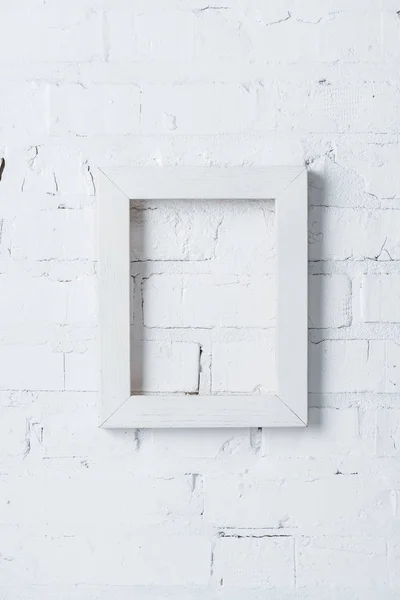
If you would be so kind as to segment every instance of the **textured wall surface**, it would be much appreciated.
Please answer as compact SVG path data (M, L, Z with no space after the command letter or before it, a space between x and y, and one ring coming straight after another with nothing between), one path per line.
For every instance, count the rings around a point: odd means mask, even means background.
M275 202L271 201L168 201L136 202L131 204L132 347L132 389L147 392L184 392L189 394L238 393L268 393L276 391L275 341L276 251Z
M400 392L400 142L400 3L393 0L297 0L267 1L135 0L0 0L0 156L4 157L0 187L0 599L15 600L398 600L400 593ZM310 426L307 430L99 431L97 427L95 192L95 165L248 165L293 164L305 161L310 171ZM227 211L221 226L217 215L194 207L156 233L162 222L148 213L147 243L151 246L151 277L136 289L148 295L143 332L160 354L161 333L169 321L157 294L175 295L191 277L192 294L173 326L175 370L163 374L163 386L196 388L198 354L187 327L199 327L196 340L206 346L210 340L228 345L213 357L214 367L246 339L246 361L260 345L267 313L242 310L262 281L249 285L247 262L257 269L257 249L251 246L263 223L253 210L240 220ZM205 266L219 244L226 269L214 276L227 284L235 276L236 304L225 313L216 299L209 311L200 300L213 281ZM222 364L214 389L238 385L236 369L229 373ZM229 244L239 240L248 248L247 254L229 250ZM205 349L201 382L207 387L207 359ZM218 331L210 329L222 313L226 319ZM241 327L230 332L233 316Z

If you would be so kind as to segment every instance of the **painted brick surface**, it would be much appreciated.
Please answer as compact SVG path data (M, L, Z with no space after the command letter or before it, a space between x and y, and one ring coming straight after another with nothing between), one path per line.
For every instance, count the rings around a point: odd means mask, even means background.
M146 392L166 392L197 393L199 381L200 346L195 343L178 342L174 343L158 342L146 342L143 346L143 359L139 348L137 354L133 350L132 365L132 381L133 389Z
M368 590L387 584L389 580L389 564L387 559L385 542L381 539L339 538L334 537L328 540L319 538L312 540L305 538L299 546L299 558L300 576L298 581L299 587L303 588L318 581L320 585L327 584L331 580L333 573L338 586L345 588L355 586ZM353 561L354 554L358 560Z
M331 0L207 3L203 1L119 0L15 0L0 3L0 159L4 158L0 186L0 599L11 600L372 600L399 600L400 439L400 228L399 7L395 0ZM209 430L100 431L97 427L98 349L95 168L100 165L291 165L305 162L309 172L309 382L310 426L305 430ZM216 201L135 202L131 211L133 382L143 390L202 394L230 392L258 393L274 388L273 290L276 266L274 203Z
M396 323L400 322L400 277L395 275L374 275L367 276L363 278L361 290L361 308L363 320L367 322L381 322Z
M136 261L204 261L209 260L214 256L217 239L218 224L208 210L197 211L194 202L188 202L176 202L164 204L157 202L134 204L131 213L131 260Z
M78 135L89 135L112 134L121 135L138 132L140 116L140 89L133 85L104 85L94 85L88 88L82 85L60 85L51 87L49 93L50 115L50 133L54 135L61 135L71 133Z
M312 328L339 328L349 326L352 320L351 307L351 283L349 279L346 275L311 275L309 282L309 326Z
M213 344L212 383L212 390L217 393L226 391L263 393L274 392L276 388L276 369L273 350L274 346L274 334L269 332L263 338L253 342L239 342L230 341ZM267 355L270 360L264 360Z
M214 576L219 583L228 587L263 587L267 588L272 587L293 587L294 567L293 544L291 539L279 538L244 538L240 539L227 537L217 541L214 553Z
M275 304L274 278L264 278L260 281L253 281L244 277L217 275L219 276L193 275L184 276L152 275L143 284L144 314L144 327L198 327L202 328L227 327L244 327L265 328L274 326Z
M360 456L373 455L375 448L374 439L369 430L364 428L363 416L358 408L345 408L341 410L329 408L309 408L309 424L305 433L292 429L284 432L276 430L264 432L265 445L264 449L266 456L283 456L289 458L294 455L313 458L351 455Z

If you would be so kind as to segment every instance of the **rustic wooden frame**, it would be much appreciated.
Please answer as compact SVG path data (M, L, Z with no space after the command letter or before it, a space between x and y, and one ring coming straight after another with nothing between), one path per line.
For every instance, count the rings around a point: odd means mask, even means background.
M225 168L191 167L114 167L98 169L98 239L101 360L100 426L107 428L182 427L301 427L307 424L307 175L304 167L248 167ZM130 372L130 277L129 202L134 199L147 200L166 199L274 199L276 203L277 255L277 306L276 329L277 393L260 396L240 395L189 396L185 395L131 395Z

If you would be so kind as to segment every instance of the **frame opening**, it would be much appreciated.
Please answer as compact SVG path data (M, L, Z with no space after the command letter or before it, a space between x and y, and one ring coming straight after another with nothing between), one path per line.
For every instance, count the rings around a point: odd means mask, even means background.
M130 201L131 394L230 395L245 394L250 396L276 392L276 343L275 339L276 303L276 217L274 200L203 200Z

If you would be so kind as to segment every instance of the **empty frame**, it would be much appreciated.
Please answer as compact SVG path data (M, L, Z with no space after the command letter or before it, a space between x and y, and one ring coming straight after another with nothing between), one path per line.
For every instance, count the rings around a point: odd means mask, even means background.
M307 174L304 167L244 167L226 168L192 167L117 167L98 169L98 226L99 304L101 356L100 426L107 428L185 427L299 427L307 425ZM130 345L130 200L170 200L173 199L276 200L277 299L276 316L276 350L277 394L255 395L232 394L219 395L131 394Z

